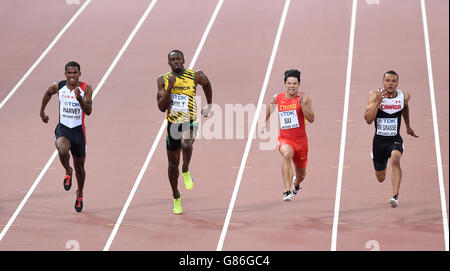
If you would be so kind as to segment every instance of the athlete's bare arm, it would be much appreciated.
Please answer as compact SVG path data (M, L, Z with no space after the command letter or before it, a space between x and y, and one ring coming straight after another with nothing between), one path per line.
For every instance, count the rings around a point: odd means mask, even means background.
M44 123L48 123L50 117L45 114L45 109L52 96L56 94L58 91L58 83L56 82L50 86L44 94L42 100L40 112L40 116L42 120Z
M402 114L405 124L407 130L407 134L412 136L414 137L418 137L410 126L409 115L409 104L410 96L408 92L407 91L403 91L405 96L405 100L404 109L403 108Z
M264 123L260 126L260 130L262 134L265 131L268 119L269 119L272 113L276 108L277 102L277 96L276 93L267 105L266 108L266 114L265 123Z
M277 100L277 96L276 93L268 104L267 103L266 110L266 119L265 117L266 122L267 124L267 122L270 117L270 116L275 109L276 108Z
M365 119L368 124L370 124L375 120L378 108L386 94L384 90L383 91L371 90L368 97L368 102L364 116Z
M207 106L204 107L201 111L202 116L207 117L209 114L211 110L212 106L212 87L210 82L208 78L205 73L200 70L195 72L195 79L194 77L195 84L199 83L202 87L207 101Z
M163 75L162 75L158 77L157 82L158 91L157 92L157 98L158 108L159 108L161 112L165 112L170 105L171 103L171 91L174 85L176 80L176 76L172 75L169 77L169 81L168 86L166 91L164 87L164 80Z
M89 85L87 85L85 89L85 94L83 98L82 95L81 97L79 88L76 88L74 92L77 100L79 103L83 111L84 112L88 115L90 115L92 111L92 97L93 91L91 86Z
M314 121L315 116L312 108L312 104L311 99L308 95L304 94L303 94L301 98L300 103L304 117L311 123Z

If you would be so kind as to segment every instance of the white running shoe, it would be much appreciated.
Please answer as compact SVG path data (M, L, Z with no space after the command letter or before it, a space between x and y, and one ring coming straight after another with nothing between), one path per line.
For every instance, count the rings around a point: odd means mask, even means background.
M389 203L392 208L396 208L398 205L398 199L395 199L394 197L390 199Z
M284 196L283 200L286 201L291 201L292 199L292 195L291 191L286 191L285 193L284 191Z
M296 196L298 192L301 188L302 187L298 186L298 190L295 186L296 176L293 176L292 185L292 192L294 196Z

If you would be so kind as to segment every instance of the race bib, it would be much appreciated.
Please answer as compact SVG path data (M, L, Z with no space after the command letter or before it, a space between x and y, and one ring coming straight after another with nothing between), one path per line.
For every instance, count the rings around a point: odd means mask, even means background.
M175 94L171 94L172 103L171 108L172 111L183 112L188 112L188 96L186 95Z
M398 127L397 118L378 118L377 121L377 135L386 136L393 136L397 135L397 129Z
M296 110L291 110L287 111L279 112L280 120L280 127L282 130L291 129L299 127L299 123L297 115Z

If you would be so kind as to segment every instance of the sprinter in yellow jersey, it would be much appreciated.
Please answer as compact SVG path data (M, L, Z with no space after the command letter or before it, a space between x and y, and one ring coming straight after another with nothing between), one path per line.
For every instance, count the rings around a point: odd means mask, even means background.
M168 175L173 194L173 212L176 214L182 214L181 197L181 193L178 189L178 184L180 156L181 152L183 158L182 173L186 189L191 190L193 186L193 179L189 170L189 166L192 154L194 142L198 127L197 109L195 100L197 83L201 85L205 94L208 105L200 111L202 116L207 117L211 111L212 101L212 90L210 82L206 75L201 71L196 71L183 68L185 62L183 53L178 50L173 50L168 55L168 63L171 68L171 72L160 75L157 80L158 89L157 100L159 109L163 112L167 111L166 116L168 123L167 129L166 144L167 154L169 163L168 168Z

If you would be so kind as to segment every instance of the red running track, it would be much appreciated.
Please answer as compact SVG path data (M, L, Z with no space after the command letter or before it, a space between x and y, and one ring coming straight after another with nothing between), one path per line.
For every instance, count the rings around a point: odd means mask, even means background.
M349 110L337 245L337 250L366 250L368 240L377 240L381 250L444 250L444 240L424 41L419 1L381 1L379 5L358 1L356 28ZM81 250L102 250L108 240L164 118L155 103L157 76L169 69L166 59L168 51L178 47L186 54L186 68L192 59L217 1L195 0L188 3L172 1L158 1L108 78L93 103L93 114L87 118L88 150L86 165L85 206L82 214L74 211L74 191L64 192L60 181L64 173L58 159L54 161L0 243L0 250L66 250L73 239ZM282 202L281 158L277 150L260 150L260 144L268 141L257 138L253 141L222 250L330 250L344 98L352 1L291 1L264 101L283 89L282 76L285 69L298 68L302 71L302 87L312 98L317 121L307 127L310 151L307 176L300 196L290 203ZM227 105L241 105L256 108L284 3L265 1L224 1L195 65L206 73L212 82L214 103L222 110L209 117L215 121L212 129L222 128L222 138L196 140L191 167L196 184L192 191L185 191L180 177L184 214L177 217L171 213L172 203L167 174L167 164L164 136L160 141L111 245L110 250L215 250L221 233L254 114L250 108L240 123L234 116L233 138L223 138L227 129L223 123L231 120L224 115ZM0 111L0 136L0 181L0 223L2 231L54 150L53 131L57 121L57 102L55 96L46 108L51 121L46 125L40 121L38 113L43 92L53 81L63 79L63 65L73 58L81 63L83 80L96 87L151 1L139 0L127 5L122 1L92 1L13 96ZM409 138L402 129L406 149L402 160L403 176L399 209L390 209L387 204L391 191L390 179L379 185L374 176L369 154L373 127L364 123L363 116L369 90L380 86L382 73L391 67L400 73L400 88L411 92L411 124L420 138ZM80 6L42 1L36 7L4 0L1 4L2 20L11 26L0 28L0 33L15 43L1 45L0 54L13 66L1 68L0 94L4 97ZM448 1L426 1L427 8L446 198L448 203ZM17 31L40 33L32 36L18 36ZM56 15L47 20L38 20L46 12ZM237 138L238 129L245 130L244 137ZM212 122L202 119L203 129Z

